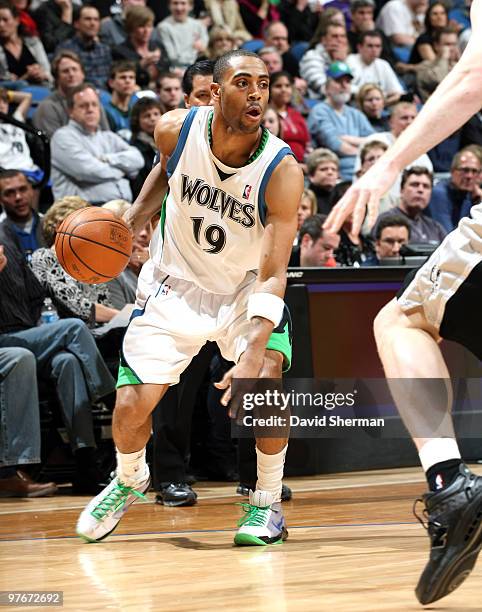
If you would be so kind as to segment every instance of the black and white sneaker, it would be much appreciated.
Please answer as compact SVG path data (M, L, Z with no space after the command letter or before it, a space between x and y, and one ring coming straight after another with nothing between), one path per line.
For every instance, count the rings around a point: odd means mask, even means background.
M439 491L428 493L414 503L414 514L427 530L431 540L430 558L420 578L415 593L421 604L429 604L449 594L461 585L473 569L482 545L482 478L474 475L464 464L460 464L460 472L450 485ZM428 524L416 514L416 504L420 501L425 503L424 515Z

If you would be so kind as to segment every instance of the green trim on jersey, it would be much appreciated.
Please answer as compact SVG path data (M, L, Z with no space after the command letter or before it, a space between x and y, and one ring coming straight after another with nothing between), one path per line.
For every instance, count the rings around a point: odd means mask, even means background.
M256 160L263 152L265 148L269 138L269 131L263 126L261 126L262 132L260 142L256 150L242 167L244 167L250 164ZM214 113L212 110L208 118L208 141L211 148L212 148L212 124Z
M130 385L134 385L143 384L142 382L131 369L127 366L119 365L118 377L116 385L116 388L119 388L123 386Z
M282 332L273 331L268 341L266 348L280 352L283 356L283 372L287 372L291 368L292 352L292 345L289 330L289 324L287 320Z
M169 193L169 189L167 189L166 193L162 202L161 207L160 222L159 220L160 226L160 231L162 239L164 240L165 223L166 219L166 206L167 198Z

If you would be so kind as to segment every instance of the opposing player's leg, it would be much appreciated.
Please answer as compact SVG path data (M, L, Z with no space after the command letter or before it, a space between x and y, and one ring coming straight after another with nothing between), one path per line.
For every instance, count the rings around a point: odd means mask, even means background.
M168 384L140 384L123 386L118 389L113 417L113 436L117 451L117 467L116 474L111 483L89 503L79 517L77 525L77 534L87 542L97 542L108 536L115 528L131 504L139 498L143 498L150 485L150 477L145 455L145 448L151 433L151 413L168 388Z
M449 594L463 582L474 566L482 544L482 478L476 476L463 464L455 437L451 416L452 394L448 371L438 345L439 330L450 329L451 309L456 302L448 300L442 325L429 322L422 307L413 309L407 315L396 299L382 309L375 321L374 329L378 349L390 387L401 416L415 443L426 475L430 491L421 498L426 507L427 525L416 515L427 530L431 540L430 557L416 588L416 594L421 604L428 604ZM457 300L461 298L464 288L460 287L458 293ZM452 339L459 339L455 333Z
M284 427L277 428L278 437L256 437L257 477L256 490L249 493L249 503L242 503L245 514L239 522L239 529L235 537L235 543L239 545L254 545L265 546L271 544L281 544L288 536L281 503L281 497L282 481L289 434L289 418ZM284 355L277 350L267 349L260 378L265 378L281 380L283 367Z

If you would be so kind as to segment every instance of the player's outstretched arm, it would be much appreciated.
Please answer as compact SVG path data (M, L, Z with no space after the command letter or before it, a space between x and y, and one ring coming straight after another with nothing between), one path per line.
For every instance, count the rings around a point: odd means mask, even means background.
M156 144L160 153L160 162L150 172L138 196L133 204L125 214L123 218L134 234L141 230L160 208L167 190L168 180L166 169L167 161L172 154L177 143L182 124L188 111L184 109L179 109L163 114L156 126L154 135Z
M390 189L399 173L409 164L439 143L459 128L482 107L482 0L474 0L471 11L472 36L460 60L442 82L429 99L416 119L401 135L396 142L368 172L349 189L330 214L325 224L325 228L338 232L345 219L353 212L353 234L357 236L362 225L367 207L371 226L375 222L380 198Z

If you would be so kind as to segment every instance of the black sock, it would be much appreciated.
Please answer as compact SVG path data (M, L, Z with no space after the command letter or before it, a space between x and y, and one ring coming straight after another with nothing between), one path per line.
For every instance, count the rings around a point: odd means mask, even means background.
M460 459L452 459L441 462L435 464L427 470L426 475L427 480L430 491L435 492L447 487L459 473L459 466L464 462Z

